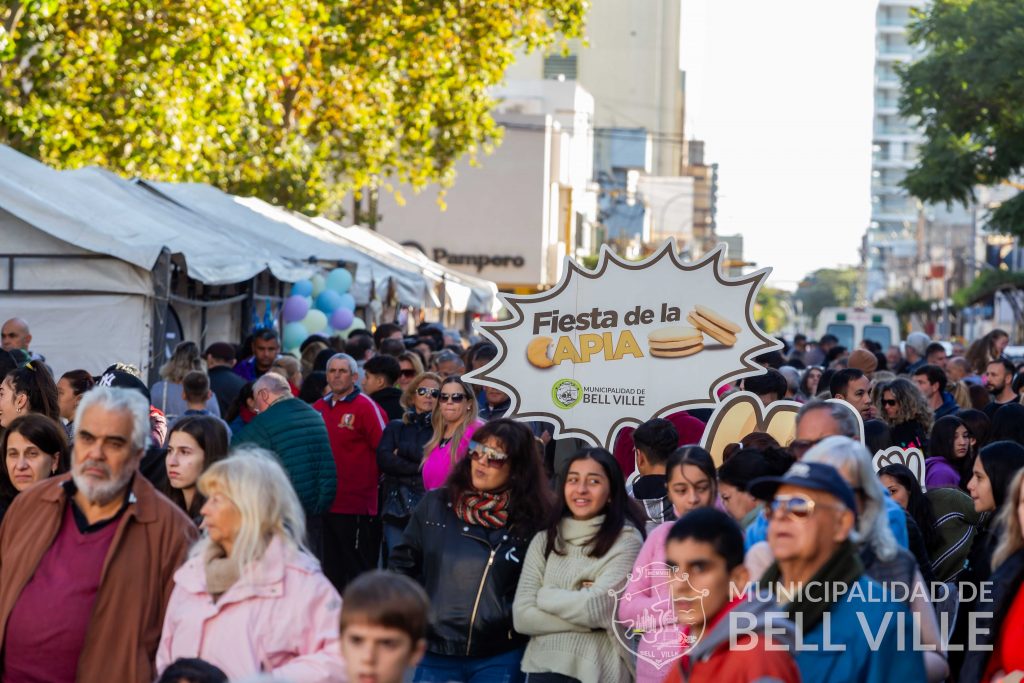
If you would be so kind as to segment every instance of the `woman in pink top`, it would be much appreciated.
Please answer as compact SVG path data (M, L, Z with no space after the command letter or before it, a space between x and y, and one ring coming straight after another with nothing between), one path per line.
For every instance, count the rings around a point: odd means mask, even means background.
M628 583L619 600L617 621L622 624L632 620L636 635L632 647L636 654L636 683L661 683L683 653L680 647L682 634L677 624L670 591L671 576L666 560L666 539L674 521L667 521L653 529L649 534L636 560ZM717 489L714 464L710 454L698 446L683 446L671 454L666 462L666 483L669 500L678 519L695 508L713 506L717 497Z
M478 405L472 390L460 377L448 377L441 386L437 407L432 418L434 433L430 441L426 444L422 472L425 489L429 491L442 486L456 462L466 455L469 443L475 430L484 423L478 419Z

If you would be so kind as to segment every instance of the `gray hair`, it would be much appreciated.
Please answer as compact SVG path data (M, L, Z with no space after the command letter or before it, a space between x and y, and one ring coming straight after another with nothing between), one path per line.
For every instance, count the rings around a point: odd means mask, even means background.
M96 386L84 394L76 410L74 424L76 437L81 426L84 413L89 409L95 407L102 408L108 411L126 413L132 418L132 426L131 443L136 452L146 449L150 437L149 403L142 393L134 389L115 387Z
M825 464L836 468L848 483L852 480L851 488L863 492L864 508L858 515L855 531L850 537L859 545L869 545L878 559L882 561L891 561L898 554L898 545L890 528L885 500L886 493L874 471L870 455L861 443L843 436L832 436L823 440L807 451L801 461Z
M783 365L778 370L787 381L788 391L795 394L800 390L800 378L801 376L799 370L791 366Z
M290 387L286 379L279 374L271 372L267 372L255 381L252 388L254 394L262 390L266 390L274 396L279 396L292 393Z
M449 349L444 349L432 357L435 366L440 363L447 362L456 362L462 364L463 362L461 358L453 351Z
M802 418L808 413L815 410L828 410L829 414L836 423L840 435L856 440L861 439L861 426L852 406L842 401L814 399L804 404L798 412L796 421L798 426Z
M359 367L357 362L354 357L346 353L337 353L330 357L327 363L327 367L336 360L344 360L349 364L350 372L358 376L359 372Z

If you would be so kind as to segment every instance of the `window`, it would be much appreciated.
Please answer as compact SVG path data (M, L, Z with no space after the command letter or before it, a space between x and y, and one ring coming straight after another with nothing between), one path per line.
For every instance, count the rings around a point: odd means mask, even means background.
M863 329L863 338L877 343L881 346L883 352L889 348L892 344L892 331L888 326L880 325L865 325Z
M576 80L578 71L577 66L577 55L550 55L544 58L543 69L543 78L557 80Z
M830 323L826 329L826 333L834 335L838 340L838 344L845 347L851 351L854 347L854 327L849 324L844 324Z

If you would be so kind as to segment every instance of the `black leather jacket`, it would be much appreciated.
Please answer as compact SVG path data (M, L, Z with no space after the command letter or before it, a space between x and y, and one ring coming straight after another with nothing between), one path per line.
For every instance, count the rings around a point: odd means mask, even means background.
M495 656L525 645L527 638L513 630L512 606L529 540L515 535L505 529L490 530L480 526L467 524L456 517L445 488L429 491L413 513L400 544L391 552L389 568L418 580L429 595L431 606L431 629L428 639L428 651L440 655L481 657Z
M407 520L408 514L399 514L395 507L408 508L409 514L425 493L421 470L425 446L432 436L431 413L410 415L411 421L407 424L401 420L393 420L386 426L377 449L377 462L380 473L380 488L382 504L381 515L395 521ZM395 494L405 502L398 506L388 498Z

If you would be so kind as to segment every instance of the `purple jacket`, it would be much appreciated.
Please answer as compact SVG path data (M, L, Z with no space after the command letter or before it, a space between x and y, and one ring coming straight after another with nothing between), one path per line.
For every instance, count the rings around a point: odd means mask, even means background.
M925 483L926 489L941 488L958 488L960 485L960 475L944 457L930 457L925 460Z

